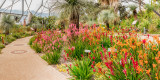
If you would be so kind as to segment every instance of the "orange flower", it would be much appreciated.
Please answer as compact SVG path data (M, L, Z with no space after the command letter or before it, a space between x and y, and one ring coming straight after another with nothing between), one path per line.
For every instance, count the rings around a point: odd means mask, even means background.
M154 69L157 65L156 64L152 64L153 66Z
M136 51L140 54L138 55L142 55L143 51L142 53L142 50L138 51Z
M160 64L160 60L158 60L158 64Z
M136 46L129 46L134 50L135 50Z
M139 42L138 41L137 46L141 46L141 44L143 43Z
M160 58L160 50L158 53L158 57Z
M158 61L159 57L155 57L155 60Z
M143 61L147 64L149 62L147 61Z
M154 77L158 80L158 73L156 73L156 77Z
M144 59L145 57L146 59L148 54L144 53L143 57L144 55Z
M142 67L141 69L139 65L137 68L137 70L136 68L138 75L141 71L143 74L143 70Z
M156 46L157 45L153 45L152 47L152 51L153 50L157 51Z
M150 75L150 69L145 71L147 72L146 73L149 75Z
M143 60L139 60L140 65L144 66L143 65Z

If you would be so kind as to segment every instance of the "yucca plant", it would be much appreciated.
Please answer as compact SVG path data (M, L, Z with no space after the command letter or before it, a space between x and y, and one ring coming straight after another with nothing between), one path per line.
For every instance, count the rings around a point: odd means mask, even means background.
M108 31L109 29L109 25L110 27L109 23L114 22L117 18L116 14L114 14L113 10L103 10L99 15L99 21L105 23L105 26L106 24Z
M12 26L13 28L14 22L14 21L11 17L10 15L4 15L2 18L0 25L0 28L4 30L5 31L5 35L8 35L9 34L9 30Z

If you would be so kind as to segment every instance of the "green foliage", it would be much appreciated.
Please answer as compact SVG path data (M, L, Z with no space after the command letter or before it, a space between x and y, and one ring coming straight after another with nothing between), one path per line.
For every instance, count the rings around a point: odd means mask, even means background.
M3 15L2 20L0 24L0 28L4 30L6 35L9 34L9 30L12 26L13 28L14 22L10 15Z
M0 49L1 49L5 48L4 44L0 43Z
M146 4L145 8L147 9L147 13L150 13L154 8L154 6L149 4Z
M143 19L143 23L142 21L139 25L139 27L142 31L144 28L144 26L147 30L149 27L150 23L147 19Z
M20 33L14 33L11 35L17 39L22 37L21 36Z
M29 41L29 45L31 46L32 44L35 40L36 36L32 37Z
M158 22L157 28L160 28L160 20L156 21Z
M7 35L5 38L5 43L10 43L14 41L15 40L17 39L11 35Z
M68 48L66 50L67 53L70 53L71 52L71 54L69 54L69 55L71 58L75 58L79 60L82 58L82 55L85 55L85 49L87 50L88 49L88 50L91 50L91 46L87 42L84 42L82 41L82 37L78 38L74 43L72 43L72 48L71 49L69 49ZM73 49L73 46L75 49ZM73 49L73 50L72 50Z
M46 53L46 54L42 56L42 60L43 59L49 64L58 64L59 62L60 56L61 56L59 52L58 54L55 50L53 53Z
M32 47L36 52L37 53L41 53L42 51L42 50L36 42Z
M118 9L120 12L120 17L121 21L123 18L124 20L127 15L127 12L125 6L124 7L121 3L118 7Z
M133 11L138 7L134 5L130 5L129 7L131 11Z
M69 66L69 69L71 73L70 73L72 77L73 80L92 80L93 73L90 65L91 63L89 59L84 59L81 61L77 60L74 64L73 62L73 66Z
M99 21L105 23L109 23L107 22L113 23L117 18L118 17L114 14L113 10L103 10L99 15Z

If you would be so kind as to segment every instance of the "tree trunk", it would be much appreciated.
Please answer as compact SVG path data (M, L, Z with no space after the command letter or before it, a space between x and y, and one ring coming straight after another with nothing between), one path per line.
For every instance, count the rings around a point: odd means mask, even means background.
M34 31L37 32L37 28L35 28Z
M107 30L109 30L109 24L110 23L106 22Z
M79 29L79 13L77 12L72 12L72 13L70 17L70 24L76 24L76 28Z
M133 14L136 21L137 19L137 13L136 8L133 12Z
M6 29L5 31L5 35L9 35L9 29Z

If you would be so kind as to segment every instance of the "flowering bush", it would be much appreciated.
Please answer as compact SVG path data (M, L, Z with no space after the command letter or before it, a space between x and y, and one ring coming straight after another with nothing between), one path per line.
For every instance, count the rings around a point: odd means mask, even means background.
M63 33L61 33L61 32L57 30L52 30L54 31L48 30L50 31L43 31L37 34L37 36L35 36L35 40L33 36L33 40L32 38L29 44L32 45L32 46L36 51L38 53L42 52L47 53L43 56L41 57L48 62L50 64L55 64L59 63L59 60L61 55L61 51L63 44L64 39L63 38Z

